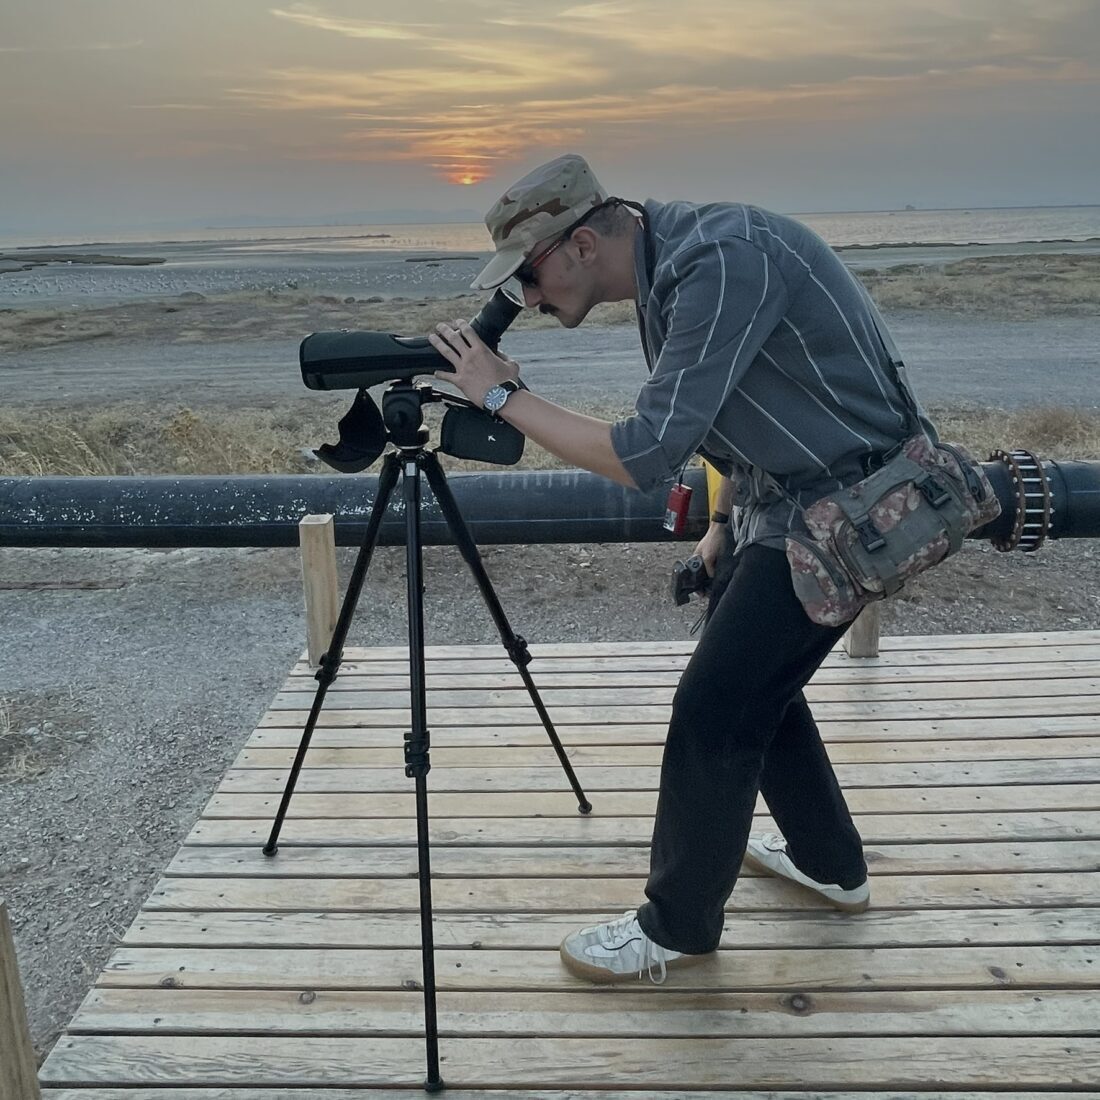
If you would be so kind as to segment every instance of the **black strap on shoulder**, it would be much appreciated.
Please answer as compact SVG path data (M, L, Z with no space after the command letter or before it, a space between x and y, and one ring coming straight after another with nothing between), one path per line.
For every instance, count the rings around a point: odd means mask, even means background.
M644 251L646 271L651 287L653 283L656 260L655 247L650 227L648 214L643 205L634 201L618 198L611 198L609 202L625 206L640 214L644 241Z

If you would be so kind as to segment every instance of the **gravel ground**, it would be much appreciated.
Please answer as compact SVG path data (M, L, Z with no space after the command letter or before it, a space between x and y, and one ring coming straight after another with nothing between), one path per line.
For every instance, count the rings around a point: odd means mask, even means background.
M69 1019L304 646L298 554L290 550L20 550L0 548L0 696L8 699L8 733L0 727L0 891L11 912L36 1047L44 1055ZM674 608L666 595L669 566L691 549L685 544L485 548L485 560L515 629L533 642L686 638L699 607ZM1066 541L1031 555L1000 553L973 543L884 609L884 633L904 634L1100 628L1100 546ZM497 641L472 581L452 549L425 549L428 643ZM384 547L376 554L351 642L389 645L405 641L404 550ZM37 581L85 586L37 590L11 587ZM339 551L344 579L354 552Z

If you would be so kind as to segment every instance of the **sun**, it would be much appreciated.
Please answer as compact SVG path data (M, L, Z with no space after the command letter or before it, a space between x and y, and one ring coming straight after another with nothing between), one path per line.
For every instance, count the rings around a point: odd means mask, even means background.
M491 174L488 166L467 162L454 163L437 163L433 165L439 176L449 184L466 187L478 184L487 179Z

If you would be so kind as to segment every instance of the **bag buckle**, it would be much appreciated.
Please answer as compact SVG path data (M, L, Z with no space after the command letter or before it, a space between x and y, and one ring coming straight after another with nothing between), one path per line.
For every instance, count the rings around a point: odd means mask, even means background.
M948 490L936 479L929 473L917 482L917 487L928 502L937 510L952 500Z
M886 540L874 525L873 521L868 518L854 525L862 545L868 552L873 552L885 546Z

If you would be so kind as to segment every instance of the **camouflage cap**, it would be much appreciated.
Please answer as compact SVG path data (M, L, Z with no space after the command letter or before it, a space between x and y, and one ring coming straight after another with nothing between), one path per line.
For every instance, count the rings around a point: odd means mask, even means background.
M509 188L490 210L484 220L496 247L496 254L471 285L473 289L484 290L499 286L515 273L536 243L563 232L588 211L606 201L608 196L595 177L584 158L575 154L566 154L538 167Z

